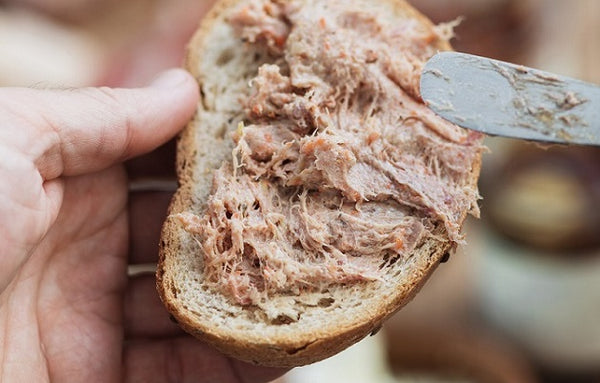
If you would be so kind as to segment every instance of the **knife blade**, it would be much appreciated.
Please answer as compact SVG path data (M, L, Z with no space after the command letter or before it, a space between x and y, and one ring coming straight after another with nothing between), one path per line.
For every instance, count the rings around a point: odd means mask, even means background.
M432 57L426 64L422 72L420 85L421 95L425 103L437 114L462 127L493 135L553 143L563 143L587 145L600 145L600 87L583 81L531 68L473 55L455 52L440 52Z

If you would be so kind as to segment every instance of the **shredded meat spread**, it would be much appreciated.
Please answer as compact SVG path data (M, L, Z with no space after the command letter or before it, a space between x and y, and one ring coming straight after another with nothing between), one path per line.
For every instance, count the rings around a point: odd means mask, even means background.
M268 51L276 64L262 65L252 83L252 94L245 102L246 118L235 133L234 160L215 171L212 192L203 216L186 213L178 215L187 231L196 235L204 256L204 274L208 281L242 305L259 305L272 294L299 294L303 291L322 289L329 285L381 279L385 267L406 257L426 239L444 232L455 243L461 242L460 223L466 211L477 214L478 191L468 181L472 165L481 151L481 135L469 133L439 118L421 102L418 86L421 68L436 49L431 43L448 38L441 28L426 28L412 19L390 24L383 22L375 10L359 9L349 1L297 1L253 0L235 11L229 20L238 35L252 47Z

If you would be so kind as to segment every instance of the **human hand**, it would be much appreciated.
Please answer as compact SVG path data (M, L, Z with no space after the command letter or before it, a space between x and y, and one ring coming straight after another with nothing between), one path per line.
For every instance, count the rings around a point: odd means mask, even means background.
M128 180L121 162L128 158L150 151L174 136L190 117L195 109L198 93L194 80L180 69L166 73L147 88L129 90L125 89L93 88L68 90L37 90L18 88L0 88L0 288L0 382L104 382L127 381L158 382L260 382L280 376L283 371L255 367L226 358L206 345L184 334L170 321L157 296L153 277L146 275L128 277L127 268L131 260L156 261L156 249L149 250L133 246L129 253L130 240L141 227L128 228ZM148 216L148 226L158 225Z

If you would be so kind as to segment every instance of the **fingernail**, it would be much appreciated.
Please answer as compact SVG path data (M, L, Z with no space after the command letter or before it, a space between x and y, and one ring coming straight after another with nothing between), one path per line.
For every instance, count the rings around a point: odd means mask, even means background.
M150 83L150 87L171 89L179 86L186 82L189 76L187 72L181 69L170 69L160 74Z

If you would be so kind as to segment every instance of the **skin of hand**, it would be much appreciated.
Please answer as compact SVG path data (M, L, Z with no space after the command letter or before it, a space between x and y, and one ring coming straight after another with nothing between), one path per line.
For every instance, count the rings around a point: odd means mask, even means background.
M193 114L198 98L197 84L187 72L175 69L164 73L148 87L136 89L93 88L62 90L40 90L21 88L0 88L0 242L0 381L7 382L265 382L280 376L285 371L257 367L227 358L205 344L186 335L170 320L157 295L153 274L128 275L128 264L156 262L157 250L155 246L136 246L134 238L148 238L147 232L157 232L165 212L166 197L156 204L151 193L142 201L128 200L128 179L122 161L155 149L174 136ZM145 219L129 222L131 205L147 213Z

